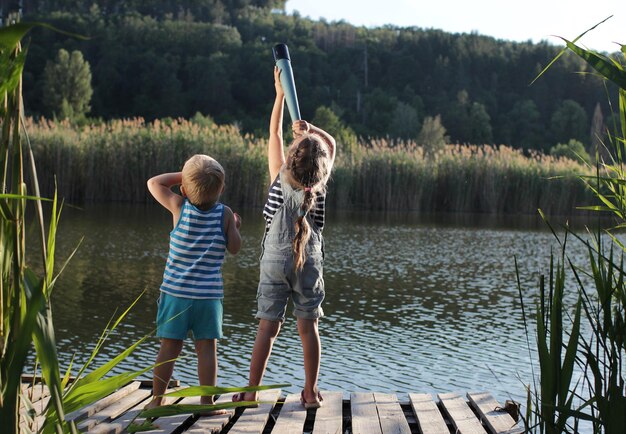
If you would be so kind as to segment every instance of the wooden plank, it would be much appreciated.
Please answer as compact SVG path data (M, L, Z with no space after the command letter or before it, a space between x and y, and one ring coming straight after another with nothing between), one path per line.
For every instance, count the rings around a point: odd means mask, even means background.
M437 394L454 427L457 434L483 434L487 432L469 407L465 400L456 393L445 393L441 394Z
M36 433L40 431L46 419L44 416L37 416L34 420L32 424L29 425L24 422L25 423L20 423L20 433L25 432L29 432Z
M151 395L151 391L147 389L137 389L125 397L98 412L81 423L76 427L82 432L88 431L92 429L97 425L104 422L108 422L118 417L131 408L144 401Z
M47 396L33 403L33 407L35 410L37 415L41 415L46 409L48 405L51 398L50 396Z
M280 395L280 390L274 389L270 390L261 391L259 395L259 401L269 402L266 404L260 404L258 408L246 408L239 418L229 431L230 434L244 434L252 433L261 434L263 431L269 417L270 413L274 406Z
M504 410L497 411L496 408L501 408L500 404L496 401L490 393L487 392L469 393L467 395L471 406L480 414L482 420L493 434L520 434L524 432L523 428L518 426L512 417Z
M139 379L136 381L140 381L142 389L143 388L148 388L152 389L153 387L153 380L151 379ZM176 388L180 387L180 380L178 380L173 378L169 380L168 387L169 388Z
M409 399L420 429L423 434L449 434L449 430L445 421L436 404L433 400L431 394L409 394Z
M22 390L32 403L34 403L50 395L48 387L40 383L38 383L31 387L27 387L24 391L24 387Z
M195 417L191 414L187 413L188 414L183 414L164 417L160 417L153 422L157 429L144 432L154 434L170 434L178 430L181 425L191 423ZM200 396L195 396L193 397L185 397L177 404L200 405ZM137 422L141 423L143 420Z
M21 414L20 428L20 432L25 431L28 426L31 431L35 432L39 431L46 419L44 415L38 414L33 420L31 424L27 423L26 419L24 414Z
M314 424L312 434L341 434L343 426L343 392L334 392L322 391L321 393L323 397L323 405L316 411Z
M135 381L111 394L91 404L77 410L66 415L66 420L73 420L78 421L84 418L91 416L117 401L128 395L139 388L141 382Z
M307 415L307 411L301 403L299 394L289 394L286 398L278 416L278 418L272 430L272 434L291 434L299 432L303 432L304 425Z
M43 414L50 400L50 396L48 396L32 404L35 412L32 423L29 424L27 421L26 408L24 407L20 409L20 430L25 430L26 427L30 427L33 431L37 431L42 425L45 420L45 416L41 414Z
M381 429L384 434L411 434L411 430L401 407L395 394L374 393Z
M135 419L139 413L143 410L148 401L144 401L139 403L134 407L111 422L105 422L97 425L91 430L88 432L95 434L119 434L125 431L125 430L130 423L134 421L138 423L142 423L144 419ZM170 401L166 404L175 403L181 398L176 398ZM168 393L178 389L179 388L169 389L165 392Z
M219 433L235 414L235 409L226 409L227 414L211 416L201 416L185 433L195 434L206 433ZM220 396L215 402L216 404L223 403L232 402L232 393Z
M374 394L372 393L353 392L351 395L352 431L353 434L382 434L382 432L375 401Z

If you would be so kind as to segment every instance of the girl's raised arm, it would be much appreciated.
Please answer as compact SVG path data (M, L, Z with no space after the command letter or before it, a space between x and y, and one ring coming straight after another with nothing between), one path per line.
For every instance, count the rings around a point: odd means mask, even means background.
M333 136L328 133L320 128L313 125L309 123L309 132L317 135L321 137L325 141L329 148L331 162L334 162L336 150L336 142Z
M285 162L285 157L283 147L283 123L284 101L284 92L280 83L280 70L275 66L274 73L276 96L271 115L269 130L268 153L268 160L270 176L270 184L277 177L281 167Z

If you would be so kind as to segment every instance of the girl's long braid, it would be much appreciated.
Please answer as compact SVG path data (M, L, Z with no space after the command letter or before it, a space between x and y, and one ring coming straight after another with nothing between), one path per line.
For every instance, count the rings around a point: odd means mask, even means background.
M300 142L288 160L287 167L291 176L302 188L304 192L304 197L295 226L296 233L293 242L294 266L297 271L302 270L306 257L306 247L311 235L311 229L306 216L314 206L317 191L322 191L325 187L322 182L327 179L328 169L328 153L321 141L313 136L305 136Z

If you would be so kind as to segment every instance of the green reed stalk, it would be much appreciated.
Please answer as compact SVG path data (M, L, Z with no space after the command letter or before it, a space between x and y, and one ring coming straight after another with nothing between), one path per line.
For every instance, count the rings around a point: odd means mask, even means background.
M624 254L626 247L615 232L626 227L626 172L624 168L624 149L626 145L626 72L622 62L580 47L565 39L566 50L571 50L589 63L603 77L619 87L619 119L605 147L609 152L608 161L597 157L596 175L585 173L578 176L601 204L581 207L582 209L612 213L617 219L617 226L605 231L614 243L607 247L603 241L601 231L590 240L583 239L566 228L566 235L571 234L577 242L584 242L590 258L586 267L576 266L570 262L569 268L577 283L578 300L575 317L570 328L570 339L562 365L569 370L564 374L557 364L560 360L559 348L566 348L559 338L563 331L563 319L554 308L556 303L561 304L563 295L564 267L559 264L553 286L552 262L550 272L551 281L548 300L552 300L552 306L545 307L545 287L540 283L541 304L537 306L537 345L540 358L540 392L534 391L534 401L529 397L528 405L533 407L534 424L529 424L529 432L551 433L576 432L582 421L590 421L594 433L616 434L624 432L626 425L626 384L624 368L626 361L626 271L624 267ZM570 368L572 357L583 374L584 387L572 383ZM580 333L581 308L590 333L586 335ZM622 249L619 261L614 258L613 245ZM563 243L562 262L566 261L565 244ZM574 396L580 403L573 409ZM548 334L551 342L549 351L546 341ZM622 53L626 54L626 46L622 45Z
M21 385L21 377L31 346L34 342L41 361L42 373L50 389L52 405L63 415L63 409L60 397L60 377L54 368L58 365L48 296L52 280L50 275L39 276L27 266L26 255L25 212L27 199L38 203L37 210L40 214L42 198L27 196L25 181L25 158L22 140L23 115L22 110L22 74L26 54L21 50L20 40L32 26L20 23L0 29L0 95L2 131L2 190L0 194L0 257L3 263L0 293L0 420L9 432L20 432L19 405ZM48 254L54 245L46 241L42 218L39 214L42 255L46 271L52 271L54 255ZM36 173L31 172L32 183L37 184ZM54 227L50 233L54 237ZM37 196L37 188L33 188Z

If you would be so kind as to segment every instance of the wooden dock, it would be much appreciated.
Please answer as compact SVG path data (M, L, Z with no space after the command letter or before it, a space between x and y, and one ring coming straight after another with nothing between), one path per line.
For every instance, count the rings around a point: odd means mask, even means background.
M324 405L316 410L306 410L301 406L299 394L282 395L280 390L269 390L260 393L259 401L263 403L257 408L241 408L229 411L224 415L205 417L186 415L164 417L153 420L159 430L145 431L152 434L186 433L275 434L410 434L414 433L431 434L482 434L489 433L512 434L523 433L523 427L514 420L489 393L467 393L465 397L456 393L442 393L434 397L429 394L409 393L409 402L399 402L395 394L368 392L354 392L344 399L349 394L340 391L322 391ZM130 422L134 420L150 398L151 391L147 382L135 381L104 398L88 406L67 415L67 419L75 420L81 432L104 434L124 433ZM34 386L24 384L22 390L31 397L36 412L41 412L48 404L49 399L46 387L38 384ZM199 404L199 397L169 400L168 403ZM35 416L29 427L37 429L43 421L41 416ZM220 396L216 402L230 402L232 394ZM22 429L27 432L25 411L22 407Z

